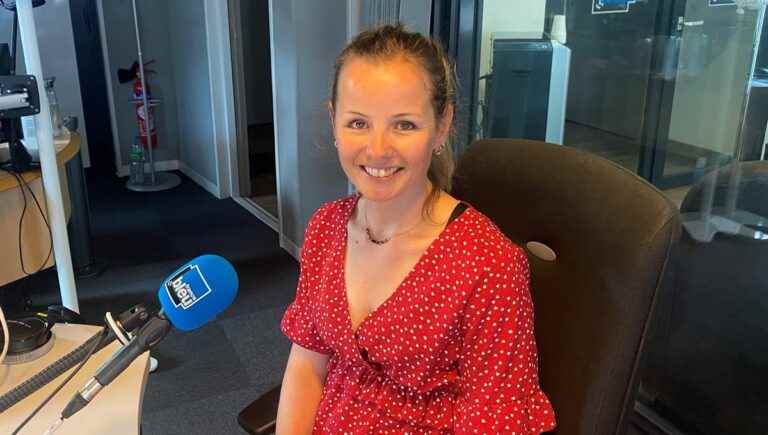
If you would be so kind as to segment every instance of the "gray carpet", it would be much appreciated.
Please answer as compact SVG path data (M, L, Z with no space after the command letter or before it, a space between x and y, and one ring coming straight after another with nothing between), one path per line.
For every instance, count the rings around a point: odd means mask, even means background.
M93 244L97 259L106 266L105 272L97 278L77 280L82 315L88 323L100 323L105 311L119 312L139 302L152 299L160 282L179 265L200 254L215 253L224 256L234 264L240 278L240 289L234 304L217 319L195 331L186 333L171 331L152 353L159 361L159 369L149 376L143 407L142 429L144 435L167 434L220 434L243 433L235 420L239 411L259 395L280 382L290 343L279 331L279 322L285 308L294 296L298 267L294 259L279 248L276 234L232 200L218 200L184 177L182 185L172 191L142 194L124 190L121 180L89 175L88 181L93 223ZM59 302L55 271L47 271L21 283L35 307Z

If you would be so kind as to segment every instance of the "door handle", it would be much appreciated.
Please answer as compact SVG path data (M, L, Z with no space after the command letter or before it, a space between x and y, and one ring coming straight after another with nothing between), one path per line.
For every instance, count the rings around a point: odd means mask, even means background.
M685 27L694 27L703 26L704 24L704 20L689 21L685 21L685 17L681 16L678 17L677 26L677 30L678 32L682 31Z

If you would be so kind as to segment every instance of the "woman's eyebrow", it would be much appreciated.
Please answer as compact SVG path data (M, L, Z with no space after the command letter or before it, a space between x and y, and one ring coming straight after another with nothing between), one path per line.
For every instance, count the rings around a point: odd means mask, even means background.
M344 113L349 114L357 115L365 117L366 115L360 112L354 111L347 111Z
M417 117L421 116L420 114L416 113L399 113L393 116L393 117L397 118L398 117L407 117L412 116Z

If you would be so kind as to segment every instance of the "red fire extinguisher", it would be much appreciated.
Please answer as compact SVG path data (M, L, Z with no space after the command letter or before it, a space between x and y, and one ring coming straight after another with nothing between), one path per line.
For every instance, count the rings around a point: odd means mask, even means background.
M149 132L152 136L152 149L156 148L158 145L154 108L150 102L151 94L149 83L147 83L147 101L149 105L148 117L143 102L143 95L144 91L140 77L140 74L137 73L134 80L133 89L133 99L135 107L135 114L138 125L140 142L147 148L148 142L147 136Z

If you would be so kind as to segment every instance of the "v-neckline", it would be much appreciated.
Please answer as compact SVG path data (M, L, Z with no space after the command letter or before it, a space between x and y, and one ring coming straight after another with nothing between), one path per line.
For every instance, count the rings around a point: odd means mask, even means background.
M341 258L340 276L344 307L345 309L348 329L354 337L358 336L361 329L378 313L382 311L384 307L394 300L416 273L417 271L421 269L425 259L429 257L430 253L444 237L448 231L455 227L455 223L463 218L470 207L462 212L456 219L448 222L435 239L433 239L421 255L417 261L390 295L377 307L366 315L355 328L352 323L352 319L348 295L347 294L346 265L349 233L348 228L349 221L362 195L358 194L351 205L343 222L343 229L340 258Z

